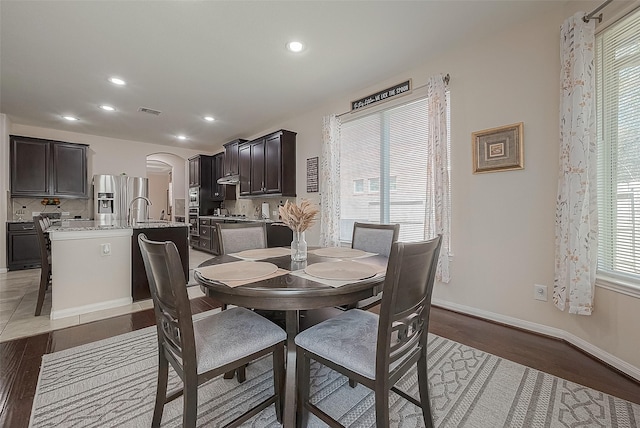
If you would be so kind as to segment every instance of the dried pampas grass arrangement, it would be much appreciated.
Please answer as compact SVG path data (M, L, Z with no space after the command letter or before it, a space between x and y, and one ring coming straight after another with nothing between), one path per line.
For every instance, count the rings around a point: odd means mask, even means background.
M294 203L291 203L287 200L284 205L278 207L282 222L294 231L299 232L303 232L313 225L316 221L316 217L319 212L318 208L307 200L302 200L299 206Z

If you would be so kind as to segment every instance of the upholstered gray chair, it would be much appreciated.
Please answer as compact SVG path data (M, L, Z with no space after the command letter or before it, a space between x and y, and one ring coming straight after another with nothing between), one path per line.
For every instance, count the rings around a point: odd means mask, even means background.
M148 240L143 233L138 238L153 301L156 320L159 350L159 365L156 395L152 426L157 428L161 422L164 405L183 394L183 427L195 427L197 416L197 390L199 385L211 379L270 353L273 357L274 394L236 418L225 426L238 426L270 405L275 404L277 419L282 420L282 390L284 383L284 344L286 337L284 330L257 314L244 308L233 308L193 322L186 283L178 250L173 242L156 242ZM182 388L167 395L168 366L171 365L183 382Z
M301 332L295 339L297 347L297 376L298 382L297 427L306 427L309 410L331 426L342 426L309 401L310 379L310 359L314 360L353 379L374 391L375 397L376 427L389 427L389 390L393 391L421 408L425 427L434 427L430 404L427 371L427 337L432 293L440 244L440 236L432 240L412 243L394 243L391 250L379 315L358 309L352 309ZM393 385L413 366L417 366L420 401L415 399Z
M375 224L354 222L354 226L352 240L352 248L389 257L392 245L398 240L400 224ZM355 307L362 309L368 309L375 306L381 302L381 293L370 298L357 302Z
M225 254L235 253L251 249L256 249L267 248L267 235L265 223L217 223L217 231L220 253Z
M390 253L392 244L398 240L400 224L375 224L355 222L354 224L352 240L352 248L382 255L388 257Z
M51 223L47 219L41 216L34 217L34 223L36 230L36 234L38 239L40 254L41 271L38 295L35 312L35 316L39 316L41 313L45 297L46 291L51 283L51 274L52 270L51 263L51 246L46 231Z

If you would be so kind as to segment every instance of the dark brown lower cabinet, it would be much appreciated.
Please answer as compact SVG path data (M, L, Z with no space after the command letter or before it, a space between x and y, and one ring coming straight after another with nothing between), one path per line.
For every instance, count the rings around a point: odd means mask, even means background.
M136 301L151 298L147 277L138 241L138 235L144 232L148 239L155 241L173 241L176 245L181 258L182 265L186 281L189 282L189 266L188 227L168 227L164 228L150 228L134 229L132 239L132 295L133 301Z
M39 244L35 229L34 222L21 222L13 223L9 222L7 225L7 266L9 270L16 270L36 268L40 268L40 259Z

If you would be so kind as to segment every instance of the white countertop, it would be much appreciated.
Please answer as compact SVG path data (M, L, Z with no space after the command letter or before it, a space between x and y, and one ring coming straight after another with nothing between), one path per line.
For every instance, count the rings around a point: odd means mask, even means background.
M117 220L109 222L103 222L92 220L62 220L64 221L54 223L46 230L49 232L71 232L96 230L101 231L107 230L130 229L166 228L183 227L188 227L189 223L174 222L159 220L151 220L144 222L138 222L132 226L128 225L126 221L121 220Z

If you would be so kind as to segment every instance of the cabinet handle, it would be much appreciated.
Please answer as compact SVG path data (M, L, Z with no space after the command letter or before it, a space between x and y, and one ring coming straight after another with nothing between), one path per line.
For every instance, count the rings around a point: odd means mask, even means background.
M23 227L23 230L34 230L34 227Z

